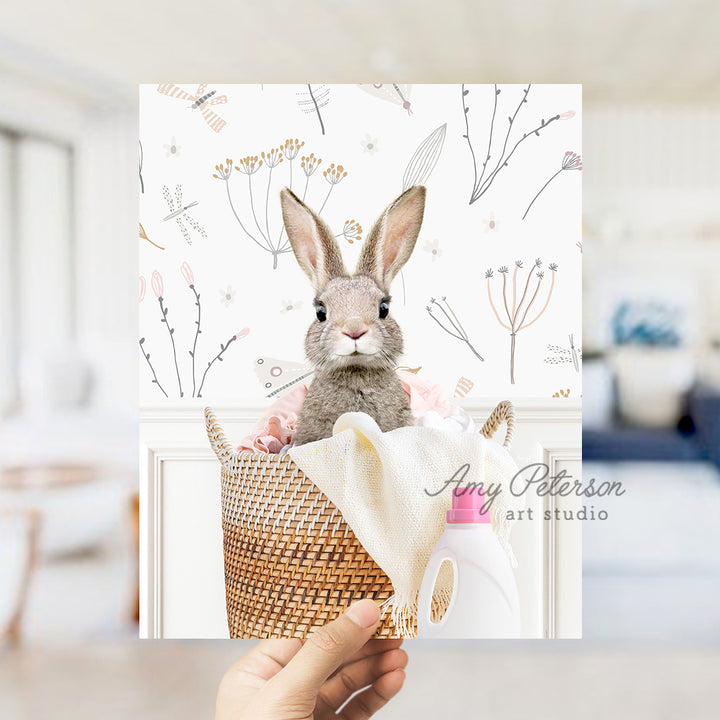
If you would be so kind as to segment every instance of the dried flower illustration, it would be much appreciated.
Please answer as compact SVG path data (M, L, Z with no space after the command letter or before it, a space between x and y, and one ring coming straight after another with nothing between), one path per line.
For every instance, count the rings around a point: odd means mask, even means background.
M561 389L553 394L554 399L555 398L564 397L566 398L570 396L570 388L566 388L568 389Z
M332 162L323 172L323 175L330 186L327 194L318 212L318 214L322 212L327 202L334 187L342 181L348 174L342 165L335 166Z
M463 83L461 90L461 98L465 122L465 133L461 136L466 139L472 159L474 175L473 186L470 196L469 204L474 203L488 191L499 174L509 166L509 162L521 144L531 137L537 136L555 121L570 119L575 114L572 110L543 119L533 128L523 132L508 151L510 138L518 116L524 105L528 103L528 97L532 85L528 84L524 90L519 103L512 114L507 116L507 126L501 148L497 147L503 134L500 128L501 121L498 116L498 102L502 91L496 83L493 94L493 107L490 124L487 147L480 159L481 167L478 169L478 156L470 138L470 127L469 123L470 107L466 99L470 92Z
M434 298L430 298L430 305L426 306L426 310L432 319L444 330L453 337L465 343L479 360L484 361L484 359L475 349L471 343L468 335L456 315L447 302L446 297L442 297L441 300L445 305L445 307Z
M550 178L541 188L530 203L522 218L524 220L526 217L532 206L539 196L558 175L564 171L573 170L582 170L582 163L581 156L569 151L564 154L560 169L550 177Z
M543 306L532 319L528 318L529 313L539 296L544 279L544 273L539 269L542 265L541 259L537 258L528 272L519 302L517 300L519 286L523 285L522 280L518 284L518 273L523 267L523 261L516 261L511 282L508 281L509 272L507 267L500 268L499 272L502 279L502 297L507 323L503 321L492 298L491 285L494 276L491 269L486 272L488 298L492 309L497 320L501 326L510 331L511 338L510 357L510 383L515 384L515 362L516 334L535 323L543 314L547 308L553 293L557 264L553 263L548 266L551 273L551 281L549 290ZM533 289L529 293L534 278L536 278Z
M356 241L360 241L362 237L362 226L353 219L345 222L344 224L342 233L335 236L337 237L343 236L351 245Z
M140 275L139 278L139 302L142 302L145 296L146 288L146 282L144 276Z
M256 155L247 155L234 164L230 158L216 165L213 177L224 182L230 208L243 233L263 250L271 254L273 261L273 269L277 268L279 256L292 251L282 222L275 238L270 226L269 217L269 204L274 170L283 164L289 167L290 177L289 186L292 190L293 163L305 143L296 138L286 140L277 147ZM251 231L242 220L233 200L230 190L230 180L234 169L248 178L247 189L250 211L256 229ZM300 166L305 176L305 186L301 200L305 200L310 180L322 162L321 158L315 157L314 153L301 156ZM342 165L337 166L333 163L324 173L326 181L331 185L324 202L318 212L322 212L332 190L347 174ZM264 182L258 175L262 167L268 170L267 182L263 184L265 199L264 216L262 225L259 216L260 209L256 207L254 182Z
M322 162L322 158L316 158L312 152L309 156L302 156L301 161L301 167L303 171L308 178L313 175L317 168Z
M239 160L239 166L234 166L236 170L250 176L257 172L263 164L263 160L259 160L257 155L255 156L247 156Z
M282 147L278 148L274 148L270 149L266 155L265 151L261 152L261 156L267 167L271 168L275 167L282 162L284 158L283 156Z
M289 186L292 187L293 175L293 161L297 156L301 148L305 143L304 141L300 142L297 138L293 139L287 139L281 147L285 157L289 162L290 177Z

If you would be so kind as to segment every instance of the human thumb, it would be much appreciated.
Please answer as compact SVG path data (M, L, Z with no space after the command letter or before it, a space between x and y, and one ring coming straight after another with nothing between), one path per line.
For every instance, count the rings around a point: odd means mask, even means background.
M363 599L353 604L338 618L313 632L308 638L300 650L280 673L273 679L274 691L278 700L284 697L296 700L299 695L311 696L313 700L325 681L372 637L379 622L380 612L378 605L370 599Z

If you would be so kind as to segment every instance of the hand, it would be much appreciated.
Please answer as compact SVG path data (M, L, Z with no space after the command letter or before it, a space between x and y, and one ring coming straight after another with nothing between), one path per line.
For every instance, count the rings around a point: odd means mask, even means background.
M307 639L280 639L263 641L231 667L222 679L217 696L216 720L321 720L338 717L348 720L359 720L370 717L400 691L404 681L407 655L400 647L402 639L371 639L379 621L379 608L373 601L366 599L354 604L340 617L311 633ZM365 688L348 703L338 715L338 710L355 692Z

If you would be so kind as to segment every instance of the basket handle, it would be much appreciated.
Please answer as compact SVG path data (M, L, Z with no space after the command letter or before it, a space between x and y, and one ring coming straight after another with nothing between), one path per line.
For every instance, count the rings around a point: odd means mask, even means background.
M221 464L226 468L236 459L237 453L228 440L212 408L206 407L204 411L206 423L206 431L212 448Z
M513 404L510 401L506 400L499 403L490 415L483 426L480 431L483 436L487 438L492 438L500 425L504 422L506 423L506 432L505 439L502 446L509 449L511 445L514 433L515 415Z

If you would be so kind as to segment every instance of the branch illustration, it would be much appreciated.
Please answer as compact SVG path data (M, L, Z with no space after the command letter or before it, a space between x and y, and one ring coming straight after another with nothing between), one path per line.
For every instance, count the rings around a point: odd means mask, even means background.
M198 336L202 332L200 328L201 316L200 296L195 289L194 280L194 276L192 270L187 262L183 262L181 266L181 272L189 287L193 292L195 296L195 303L198 309L198 316L195 322L197 326L193 345L193 349L189 351L192 361L193 397L195 397L196 388L195 369L195 356Z
M145 342L145 338L143 336L139 341L140 349L150 368L153 375L152 383L156 384L166 397L168 396L164 389L161 385L158 380L154 369L150 361L150 354L145 352L145 350L143 346Z
M470 349L479 360L484 361L484 359L475 349L470 341L467 333L447 301L445 295L441 299L445 304L444 308L435 298L431 298L430 305L426 306L426 310L432 319L446 332L453 337L467 344ZM442 314L440 318L436 317L433 313L437 307Z
M551 273L550 287L544 304L532 319L527 318L540 294L545 275L540 269L542 261L537 258L528 273L519 303L516 303L518 284L518 272L523 266L523 262L518 260L512 278L512 311L509 310L508 297L510 290L507 276L509 272L508 266L503 266L498 269L498 273L503 276L502 295L503 303L508 319L508 325L502 320L492 296L491 287L491 281L494 277L493 269L488 269L485 275L487 282L488 299L495 316L501 326L510 331L511 340L510 353L510 383L515 384L515 360L516 336L519 332L535 323L546 311L553 293L557 268L557 264L551 263L548 267ZM533 279L536 278L532 292L528 295Z
M154 293L158 299L162 315L161 322L166 324L171 340L174 360L180 393L180 397L184 396L182 388L177 360L176 349L174 338L174 328L170 328L167 318L168 310L163 304L163 293L164 287L162 277L156 269L153 273L151 281Z
M494 94L487 149L482 162L482 169L479 175L476 153L470 137L470 127L469 123L470 105L465 101L470 92L463 83L461 87L461 99L465 122L465 132L463 136L467 141L473 164L473 186L470 196L469 204L474 203L487 192L500 172L507 167L511 158L522 143L533 135L537 136L553 122L568 119L575 115L574 110L555 115L547 119L543 118L537 126L530 130L523 132L508 152L512 132L521 109L528 101L528 97L532 85L530 84L524 89L522 97L512 115L508 115L508 123L501 149L493 151L493 140L495 135L498 110L498 98L502 91L496 84L493 88ZM491 164L493 168L486 176L486 172ZM492 164L494 154L497 160Z
M201 393L205 380L207 374L213 364L217 361L223 362L222 356L233 341L245 337L249 332L249 328L244 328L244 329L232 336L224 345L221 342L220 346L221 350L208 364L206 369L202 377L201 383L197 393L196 397L202 397Z

